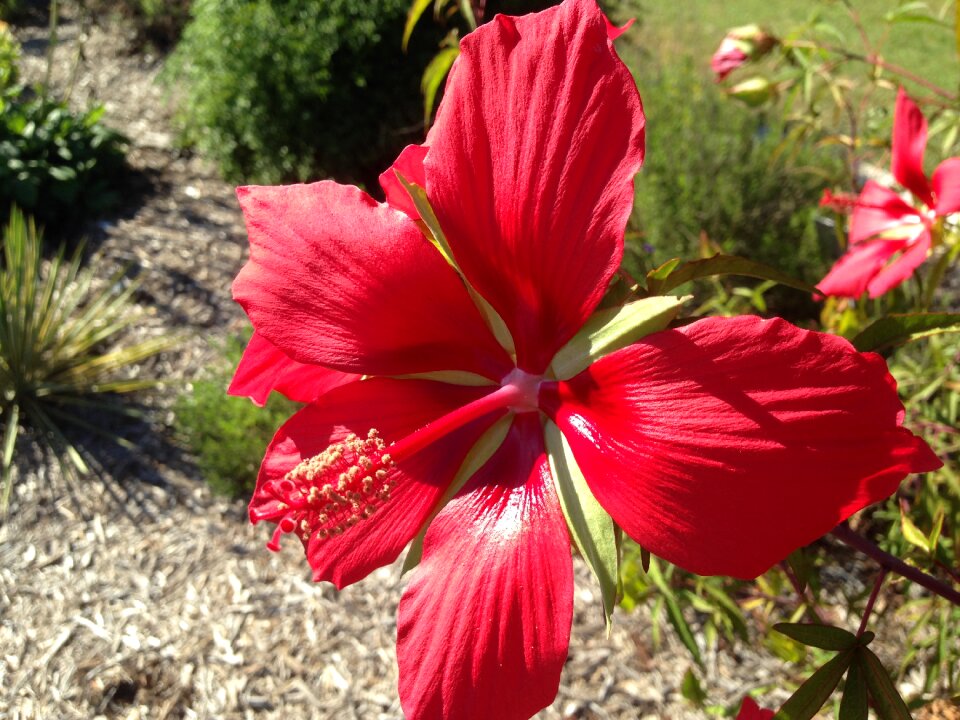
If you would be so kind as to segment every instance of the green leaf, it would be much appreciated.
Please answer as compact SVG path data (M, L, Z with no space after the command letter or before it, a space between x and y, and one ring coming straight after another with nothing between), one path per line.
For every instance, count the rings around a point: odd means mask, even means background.
M868 708L867 687L862 662L861 654L857 652L848 671L839 710L839 720L868 720Z
M429 129L437 94L441 85L447 76L452 65L459 54L459 47L442 48L431 60L424 71L421 81L421 87L424 97L424 118L425 128Z
M405 52L407 50L409 39L415 26L426 9L431 4L431 0L414 0L411 5L408 14L403 33L402 42L402 47Z
M681 693L683 697L697 707L702 707L707 698L707 694L702 687L692 668L688 668L682 679L681 688Z
M889 675L877 656L866 647L859 651L869 692L872 699L874 708L880 720L911 720L911 715L905 703L893 684Z
M935 552L941 535L945 517L945 510L943 505L939 505L936 509L933 522L933 527L927 541L931 553Z
M893 314L880 318L859 333L851 342L858 351L877 351L915 341L933 335L951 332L960 332L960 313L918 313L914 314Z
M0 514L5 515L9 504L9 499L12 486L12 479L11 475L13 454L19 429L19 405L14 401L9 407L6 419L6 426L3 437L2 452L0 456Z
M773 720L810 720L821 708L833 692L852 661L854 650L846 650L833 658L820 668L805 682L798 689L786 702L774 716Z
M817 292L816 288L773 267L741 257L720 254L706 259L687 262L678 265L664 273L667 264L647 275L647 290L650 295L662 295L685 283L705 277L730 274L752 277L769 280L813 294Z
M616 603L619 575L619 557L613 521L593 495L576 463L569 445L556 424L548 420L544 429L549 462L563 513L571 536L584 559L599 582L606 624L609 630L613 610Z
M905 3L884 15L884 20L889 23L914 22L921 22L942 25L946 24L934 15L926 2L917 1Z
M682 609L673 590L662 575L658 562L651 560L647 573L663 600L667 611L668 619L681 641L686 647L697 664L703 668L703 662L700 651L690 627L683 615Z
M853 634L843 629L827 625L800 623L778 623L772 628L776 631L808 646L829 650L845 650L855 646L858 638Z
M599 358L629 345L647 335L665 329L676 316L681 305L690 297L658 296L646 298L618 307L607 308L594 313L575 336L557 352L550 365L551 371L556 379L565 380L571 378L584 370Z
M920 548L925 552L931 552L931 547L928 543L926 536L923 533L904 512L903 507L900 510L901 528L905 539L910 543Z

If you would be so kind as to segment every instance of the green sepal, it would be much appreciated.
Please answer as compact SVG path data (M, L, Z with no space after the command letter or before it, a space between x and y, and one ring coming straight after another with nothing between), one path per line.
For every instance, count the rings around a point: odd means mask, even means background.
M880 318L871 324L854 337L851 342L858 351L878 351L915 341L933 335L960 331L960 313L917 313L913 314L893 314Z
M550 371L556 379L563 380L570 379L584 370L601 357L628 346L645 336L666 328L679 312L680 306L690 297L658 296L641 299L622 306L604 309L593 314L575 336L557 352L550 365Z
M846 650L858 644L858 640L855 635L843 629L827 625L806 623L779 623L774 625L774 630L795 640L805 645L828 650Z
M821 667L799 687L774 716L772 720L809 720L814 717L834 691L853 660L855 650L848 649L840 653Z
M496 311L470 284L460 270L452 251L426 195L425 189L406 180L396 169L394 172L413 202L428 232L427 237L436 247L449 264L456 270L463 280L470 296L496 339L509 355L515 356L516 352L512 336L504 321Z
M459 371L450 370L446 371L435 371L389 376L395 379L416 379L430 380L443 383L477 387L494 386L498 384L487 378L477 374L465 371Z
M719 254L706 259L681 263L670 261L647 275L647 294L652 295L662 295L689 281L711 276L733 274L769 280L813 294L817 292L816 288L777 269L765 264L737 256Z
M611 628L611 617L617 598L619 575L619 555L615 527L611 517L602 507L591 492L584 477L576 463L569 445L556 424L548 420L544 427L546 445L551 472L569 532L576 546L599 583L607 630Z
M431 522L436 516L462 488L466 483L493 455L500 447L505 439L512 423L512 416L507 415L494 423L478 440L468 453L455 476L419 532L412 542L405 558L401 572L401 576L418 565L422 557L424 537Z

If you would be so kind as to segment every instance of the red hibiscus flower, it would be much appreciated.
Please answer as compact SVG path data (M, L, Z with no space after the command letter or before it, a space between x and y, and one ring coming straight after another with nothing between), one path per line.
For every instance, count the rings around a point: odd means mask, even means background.
M775 715L774 711L759 707L755 701L749 697L744 697L741 707L737 716L737 720L769 720Z
M817 286L824 295L857 298L867 291L871 298L878 297L906 280L927 257L932 245L931 232L939 218L960 211L960 157L945 160L936 169L929 180L923 171L923 160L927 139L927 120L901 87L897 96L892 137L892 175L912 195L919 205L910 205L894 191L872 180L867 182L855 204L849 230L849 249Z
M427 145L407 149L382 179L388 203L334 182L238 190L250 238L250 259L234 283L234 293L256 328L232 389L262 401L273 388L309 402L276 433L263 461L250 511L251 520L277 523L271 548L287 533L301 540L315 578L342 587L393 561L412 540L413 575L398 608L399 695L408 718L527 718L553 701L567 653L572 617L572 543L578 547L601 580L607 613L616 589L615 523L650 551L693 571L752 578L862 507L892 493L906 474L940 465L927 446L901 426L903 409L882 358L855 352L846 340L752 317L702 320L678 329L665 329L681 304L678 298L647 298L622 308L596 310L618 265L644 146L644 115L635 84L613 48L609 26L593 0L568 0L558 7L520 18L498 17L464 39Z

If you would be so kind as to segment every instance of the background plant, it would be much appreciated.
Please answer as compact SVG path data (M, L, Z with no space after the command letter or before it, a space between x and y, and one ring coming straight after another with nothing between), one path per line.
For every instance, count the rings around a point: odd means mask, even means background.
M91 412L103 411L130 414L131 409L111 401L119 394L151 387L156 381L135 376L133 365L171 346L169 338L157 338L131 344L121 343L123 331L139 319L130 302L137 285L126 281L123 269L106 279L98 279L91 268L83 268L80 249L67 258L62 248L50 262L42 260L42 237L31 220L14 207L3 236L2 265L0 269L0 416L3 422L0 471L2 490L1 508L6 509L11 489L12 464L17 438L23 428L30 428L38 441L48 445L64 467L85 473L88 468L74 442L68 436L69 426L123 440L89 420Z

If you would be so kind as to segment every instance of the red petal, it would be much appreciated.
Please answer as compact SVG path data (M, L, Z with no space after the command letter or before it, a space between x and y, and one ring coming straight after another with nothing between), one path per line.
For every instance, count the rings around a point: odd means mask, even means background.
M427 193L461 269L475 288L503 316L516 344L520 367L534 373L542 371L559 348L575 334L601 298L621 259L624 231L633 201L633 178L643 160L644 120L640 99L630 73L616 55L604 17L593 0L572 0L549 10L519 18L499 16L463 39L431 137L427 163Z
M660 332L598 361L589 369L544 397L545 408L556 417L594 494L624 531L653 553L696 573L752 578L799 547L812 542L854 512L893 493L906 473L932 470L942 465L925 443L900 426L904 411L884 362L878 355L857 353L843 338L802 330L778 319L746 317L704 319L680 329Z
M512 365L489 331L457 275L407 216L375 201L360 190L326 181L309 185L238 188L238 194L250 237L250 259L233 283L234 297L245 309L257 331L295 361L365 374L388 375L451 369L471 371L499 380Z
M613 41L617 39L633 26L635 22L635 18L630 18L623 26L617 26L609 20L609 18L604 14L604 19L607 29L607 35L610 40Z
M247 345L228 390L229 394L242 397L248 397L259 406L264 405L271 391L276 390L291 400L304 403L312 402L327 391L358 379L359 375L346 373L317 366L299 363L289 358L271 343L255 332Z
M932 177L933 190L936 200L935 210L938 216L945 216L953 213L960 212L960 157L947 159L936 168Z
M926 259L931 245L931 235L925 226L920 226L920 234L901 254L878 272L868 285L869 294L871 298L876 298L900 284L912 276L916 268L920 266Z
M898 91L895 110L892 140L892 152L891 169L894 176L904 187L929 206L933 206L930 186L923 169L923 160L927 139L927 122L922 113L901 87Z
M882 269L888 260L906 245L906 240L883 240L875 239L852 246L848 253L839 259L826 276L816 286L826 296L858 298L865 292L873 279Z
M737 720L770 720L775 714L773 710L764 709L759 707L753 699L749 697L744 697L741 707L737 716Z
M573 580L570 541L546 461L539 418L533 413L518 415L505 442L491 460L437 516L425 536L423 559L399 606L398 629L399 690L403 709L410 720L448 719L453 720L525 720L554 700L567 653L572 617Z
M849 239L851 245L857 244L904 225L919 224L921 220L917 209L908 204L894 191L872 180L867 182L856 202L850 224Z
M398 172L408 182L424 188L426 181L423 163L428 149L425 145L409 145L404 149L390 168L380 175L379 180L386 197L386 201L390 206L402 211L414 220L420 220L420 215L408 193L397 177Z
M381 379L356 382L333 390L295 414L277 433L267 450L250 507L251 522L257 522L256 516L276 508L276 500L264 487L269 480L277 481L302 461L318 454L350 433L365 436L369 429L376 428L386 443L394 442L433 420L479 397L486 389L445 384L429 381ZM320 540L312 536L306 550L316 580L328 580L341 588L362 578L374 569L392 562L419 531L454 476L467 453L493 419L473 422L395 466L397 485L391 490L391 499L376 512L342 534Z
M717 82L721 81L727 77L731 72L745 63L750 58L741 48L736 39L727 37L723 40L711 59L711 69L715 73Z

